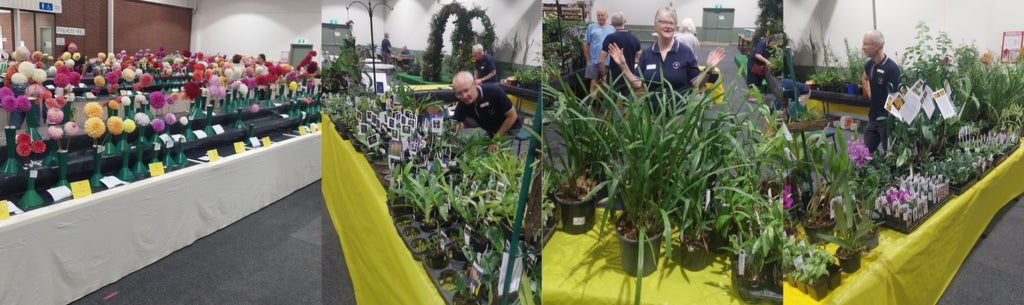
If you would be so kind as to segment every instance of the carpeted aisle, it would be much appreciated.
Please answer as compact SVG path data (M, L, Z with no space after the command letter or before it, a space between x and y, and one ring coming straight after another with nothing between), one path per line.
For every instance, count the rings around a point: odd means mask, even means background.
M72 303L77 304L355 304L355 298L340 245L323 200L319 180L262 209L158 261Z

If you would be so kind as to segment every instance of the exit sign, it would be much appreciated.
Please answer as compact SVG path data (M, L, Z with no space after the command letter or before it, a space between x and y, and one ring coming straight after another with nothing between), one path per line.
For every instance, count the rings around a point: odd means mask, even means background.
M305 44L307 43L306 39L298 39L297 42L299 44Z
M54 6L53 3L41 2L39 2L39 10L46 11L52 11L54 10Z
M329 22L331 24L338 24L338 21L335 19L330 19Z

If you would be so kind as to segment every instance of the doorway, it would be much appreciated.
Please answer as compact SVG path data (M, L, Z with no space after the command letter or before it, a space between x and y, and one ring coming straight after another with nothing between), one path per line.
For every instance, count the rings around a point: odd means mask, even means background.
M38 32L39 38L38 40L40 43L39 49L45 54L53 54L53 33L51 27L39 27Z

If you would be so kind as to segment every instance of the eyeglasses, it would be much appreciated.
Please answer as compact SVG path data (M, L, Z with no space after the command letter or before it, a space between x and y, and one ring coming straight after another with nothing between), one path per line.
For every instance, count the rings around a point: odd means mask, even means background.
M658 24L660 25L673 26L676 24L675 21L665 20L658 20L657 23Z

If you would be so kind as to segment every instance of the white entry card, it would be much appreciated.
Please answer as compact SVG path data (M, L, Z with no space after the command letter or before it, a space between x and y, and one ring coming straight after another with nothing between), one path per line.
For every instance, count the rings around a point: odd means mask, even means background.
M8 200L7 203L8 211L12 212L16 215L23 213L24 213L24 211L17 207L13 202Z
M934 100L932 95L934 92L930 87L926 86L922 98L922 107L929 118L931 117L935 110L935 105Z
M903 119L899 111L903 104L904 103L901 95L897 92L890 94L887 98L884 108L895 117L903 122Z
M917 99L905 99L903 105L900 110L900 115L908 124L912 123L920 111L921 109L920 98L918 95Z
M202 139L208 136L207 135L204 130L197 130L199 129L191 131L193 132L193 133L197 138L198 139Z
M59 186L48 189L47 191L51 196L55 202L69 197L72 195L72 191L66 186Z
M261 141L258 138L254 137L250 137L249 139L250 143L254 148L259 147L263 146L262 145Z
M944 88L933 93L932 95L944 119L952 118L956 113L953 105L949 97Z
M159 137L159 139L161 139L164 144L165 147L169 149L169 148L173 148L174 144L174 142L169 135L165 134L161 134Z
M122 185L126 184L128 183L121 180L114 176L106 176L101 179L102 183L107 186L108 190L109 189Z
M224 128L219 124L215 125L213 125L212 128L215 132L215 134L219 135L225 132Z

